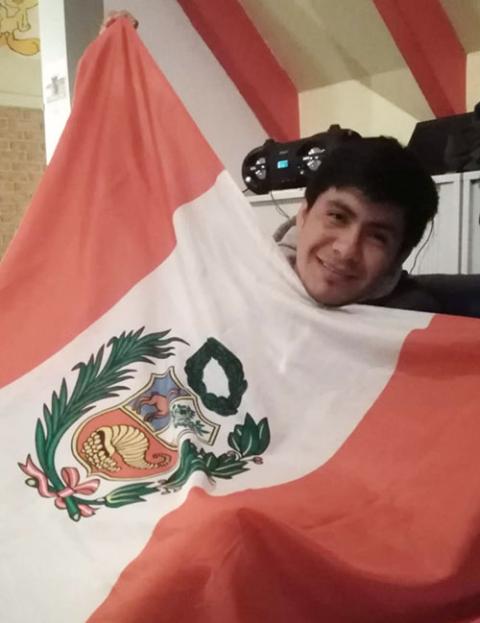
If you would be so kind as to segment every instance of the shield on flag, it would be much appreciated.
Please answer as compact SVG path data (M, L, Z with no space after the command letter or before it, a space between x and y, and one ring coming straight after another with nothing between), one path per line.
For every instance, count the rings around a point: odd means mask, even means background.
M211 445L215 439L219 426L207 420L203 415L196 396L183 387L175 375L174 368L170 367L165 373L152 375L148 384L118 407L90 417L76 430L72 443L75 456L84 466L88 474L95 474L111 480L134 480L140 478L149 478L172 470L176 466L178 455L178 447L183 433L192 432L204 443Z

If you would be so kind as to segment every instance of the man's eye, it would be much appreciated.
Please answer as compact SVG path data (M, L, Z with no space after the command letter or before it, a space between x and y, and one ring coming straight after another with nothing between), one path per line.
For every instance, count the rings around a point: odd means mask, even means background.
M381 233L374 232L371 234L371 238L377 243L383 246L387 246L387 245L389 241L388 237L385 234Z
M333 222L336 223L342 223L346 222L346 215L340 212L332 211L331 210L328 214L329 219Z

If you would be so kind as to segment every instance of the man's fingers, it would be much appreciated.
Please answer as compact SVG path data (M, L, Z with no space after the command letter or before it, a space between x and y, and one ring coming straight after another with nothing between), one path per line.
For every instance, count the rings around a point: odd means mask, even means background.
M119 18L127 18L134 27L134 28L138 28L139 22L130 12L126 11L110 11L105 18L102 24L100 29L99 34L101 34Z

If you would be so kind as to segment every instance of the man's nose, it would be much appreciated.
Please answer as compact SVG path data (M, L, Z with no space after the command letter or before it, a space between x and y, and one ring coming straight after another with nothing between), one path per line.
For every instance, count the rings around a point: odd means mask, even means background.
M361 234L360 230L354 227L344 229L338 234L333 244L333 250L338 256L340 258L345 261L354 261L358 259L361 251Z

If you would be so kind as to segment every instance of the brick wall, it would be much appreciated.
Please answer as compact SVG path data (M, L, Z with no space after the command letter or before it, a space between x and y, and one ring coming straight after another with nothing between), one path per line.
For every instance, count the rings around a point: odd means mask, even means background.
M38 183L45 166L45 154L42 110L0 106L0 257L2 256L16 229Z

